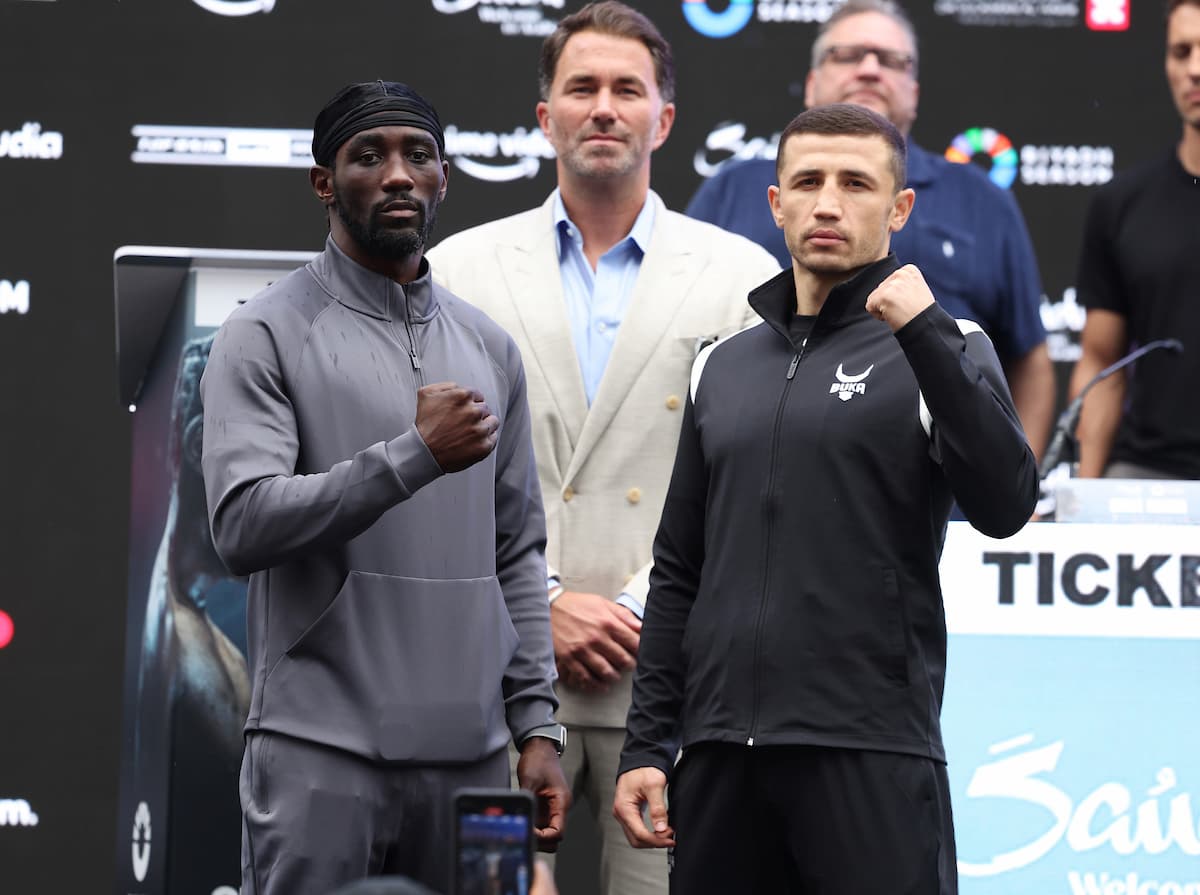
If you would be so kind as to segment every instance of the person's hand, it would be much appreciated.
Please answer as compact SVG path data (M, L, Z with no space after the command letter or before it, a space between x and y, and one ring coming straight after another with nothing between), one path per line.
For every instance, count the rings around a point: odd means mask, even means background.
M630 610L598 594L564 591L551 605L551 623L554 651L559 677L567 686L587 692L602 692L619 680L622 671L635 667L642 623Z
M934 302L934 297L918 268L910 264L896 270L873 290L866 300L866 310L873 316L887 324L894 333Z
M675 845L674 832L669 823L665 798L666 776L659 768L643 767L627 771L618 778L614 798L613 815L620 824L630 845L636 848L654 848L671 847ZM648 829L642 815L643 805L648 806L650 823L653 829Z
M421 387L417 395L416 427L418 432L441 469L447 473L460 471L485 458L495 448L500 421L491 412L479 391L459 386L451 382L441 382Z
M554 852L561 841L565 827L566 814L571 802L571 796L560 765L559 757L551 740L544 737L531 737L522 744L517 769L518 784L522 788L532 793L536 800L535 834L538 851Z
M529 891L529 895L559 895L552 873L544 861L535 859L532 885Z

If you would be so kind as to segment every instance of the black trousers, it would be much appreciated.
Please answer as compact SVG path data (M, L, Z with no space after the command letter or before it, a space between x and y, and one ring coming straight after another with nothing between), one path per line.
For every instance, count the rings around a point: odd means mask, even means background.
M930 759L895 753L802 746L751 747L707 742L687 748L671 777L668 809L677 844L671 857L670 892L678 895L957 895L956 855L946 766Z

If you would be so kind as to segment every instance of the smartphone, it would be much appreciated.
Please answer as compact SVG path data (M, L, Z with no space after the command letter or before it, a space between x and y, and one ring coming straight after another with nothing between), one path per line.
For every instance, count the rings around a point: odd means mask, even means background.
M488 789L463 789L456 792L454 798L454 895L528 895L533 876L535 803L531 794L522 790Z

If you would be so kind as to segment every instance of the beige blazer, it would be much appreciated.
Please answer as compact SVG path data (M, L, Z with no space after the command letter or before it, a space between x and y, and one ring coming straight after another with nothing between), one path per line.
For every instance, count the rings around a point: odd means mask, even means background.
M748 240L670 211L652 191L647 199L654 204L653 229L628 308L592 406L588 407L563 295L551 196L541 207L464 231L447 239L428 253L434 279L488 314L512 335L522 351L527 378L534 444L548 530L547 561L566 589L617 597L624 590L645 603L652 546L672 468L693 360L702 341L729 335L759 320L746 301L748 291L779 272L779 264L764 250ZM587 695L559 684L560 718L564 723L623 728L630 697L630 674L606 694Z

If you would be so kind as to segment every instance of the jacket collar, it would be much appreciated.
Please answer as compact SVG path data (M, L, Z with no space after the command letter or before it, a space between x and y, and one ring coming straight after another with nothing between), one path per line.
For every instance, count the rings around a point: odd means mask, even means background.
M860 318L871 319L865 308L866 299L878 285L900 266L894 254L889 255L861 269L849 279L833 287L820 311L814 328L828 329L847 325ZM752 291L749 296L750 305L767 324L790 340L790 324L797 307L794 276L791 268L787 268L778 275Z
M308 263L307 267L320 285L335 300L353 310L381 320L404 319L406 311L409 322L424 322L436 314L438 307L427 260L422 256L418 277L409 283L402 285L357 263L344 253L329 235L324 251Z

